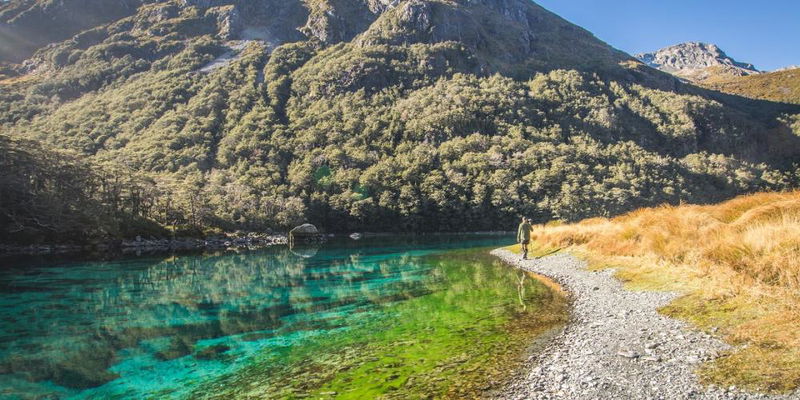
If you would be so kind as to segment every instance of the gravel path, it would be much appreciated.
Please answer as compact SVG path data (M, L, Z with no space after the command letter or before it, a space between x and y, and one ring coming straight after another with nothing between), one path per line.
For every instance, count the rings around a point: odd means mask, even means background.
M694 329L683 322L660 315L656 310L676 297L675 293L655 292L635 292L624 289L611 270L596 272L588 271L584 262L568 254L562 253L541 259L522 261L520 256L499 248L491 253L514 266L553 278L569 292L572 302L571 322L551 342L529 359L527 371L496 396L502 399L787 399L800 399L800 390L785 396L771 396L743 392L734 387L727 388L701 386L693 372L702 362L713 359L719 352L731 348L719 339Z

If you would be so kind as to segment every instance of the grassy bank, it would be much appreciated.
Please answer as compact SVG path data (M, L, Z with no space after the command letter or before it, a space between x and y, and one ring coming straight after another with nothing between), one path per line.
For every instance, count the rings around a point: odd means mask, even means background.
M716 205L702 206L667 206L643 209L612 219L596 218L569 225L551 224L537 227L533 235L541 255L552 249L564 248L585 257L593 269L618 268L617 276L633 289L677 291L685 295L661 310L665 314L689 321L703 329L721 336L738 348L713 362L701 367L699 373L706 383L743 386L752 389L779 392L788 391L800 386L800 192L766 193L744 196Z

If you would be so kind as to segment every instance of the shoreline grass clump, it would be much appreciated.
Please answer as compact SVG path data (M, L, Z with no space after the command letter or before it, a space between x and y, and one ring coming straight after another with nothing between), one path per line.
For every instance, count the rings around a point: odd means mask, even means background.
M616 268L618 277L634 289L678 291L684 295L661 310L665 314L685 320L720 336L737 347L726 355L701 367L699 373L703 381L710 384L735 385L768 392L786 392L800 387L800 191L780 193L762 193L744 196L716 205L663 206L638 210L615 218L593 218L574 224L537 226L533 238L541 249L564 248L585 257L595 269Z

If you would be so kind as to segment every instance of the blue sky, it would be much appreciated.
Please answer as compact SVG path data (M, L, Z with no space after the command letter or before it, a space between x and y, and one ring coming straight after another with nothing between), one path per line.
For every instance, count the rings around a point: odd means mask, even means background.
M591 31L598 37L617 48L632 54L652 50L687 41L698 41L715 43L729 55L739 61L753 63L758 69L771 70L791 65L800 65L800 0L757 0L753 1L737 0L533 0L538 4Z

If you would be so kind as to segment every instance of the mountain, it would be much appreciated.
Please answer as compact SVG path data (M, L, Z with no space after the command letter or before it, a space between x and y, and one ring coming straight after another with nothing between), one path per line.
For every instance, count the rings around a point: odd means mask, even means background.
M730 57L716 45L696 42L688 42L665 48L652 53L637 54L635 58L652 67L690 81L701 86L726 93L757 99L789 103L800 104L800 75L796 66L788 67L770 72L759 71L751 64L739 62Z
M652 53L643 53L635 55L639 60L652 67L692 81L699 82L719 77L736 76L746 76L761 73L751 64L739 62L730 57L716 45L698 42L687 42L664 48Z
M137 8L144 3L140 0L73 0L69 1L49 0L42 1L32 0L14 0L4 2L0 7L0 60L21 61L31 55L33 51L49 43L64 40L84 30L136 13Z
M792 65L784 67L771 71L769 72L779 72L796 69L800 69L800 65Z
M171 34L194 37L206 34L225 40L255 40L276 46L289 42L309 40L325 45L354 41L360 47L422 43L458 42L469 48L476 59L475 67L491 71L511 66L524 67L528 64L546 69L558 66L609 64L631 59L628 55L607 46L588 32L525 0L483 0L454 2L444 1L354 0L279 1L273 0L188 0L143 2L139 0L112 2L93 0L64 0L60 1L19 0L5 3L0 11L0 32L7 46L0 48L0 61L18 61L29 50L50 42L59 42L81 32L66 43L70 50L85 48L106 40L111 35L125 32L134 36L167 37ZM58 21L55 28L47 21ZM561 43L571 43L570 48L565 48ZM103 21L117 21L105 26Z
M637 207L667 203L715 201L753 190L785 188L796 184L795 163L800 155L800 107L727 95L693 86L647 66L529 0L156 0L140 2L12 0L0 5L0 23L4 37L24 37L26 43L5 51L0 72L0 119L4 139L0 141L0 187L16 194L0 202L0 241L84 240L132 235L137 229L162 235L165 226L177 234L197 234L211 231L281 229L308 220L330 231L470 231L511 226L522 213L543 221L618 214ZM66 18L55 31L47 19Z

